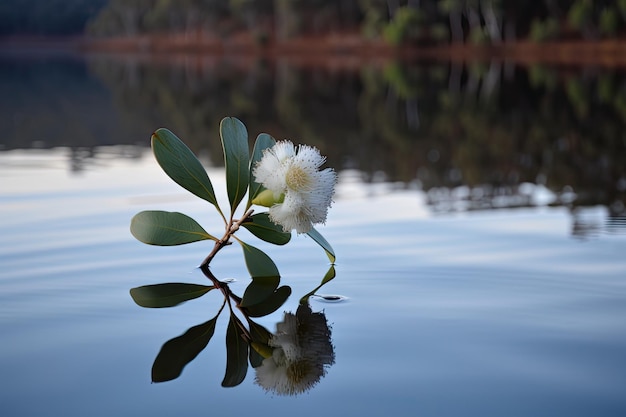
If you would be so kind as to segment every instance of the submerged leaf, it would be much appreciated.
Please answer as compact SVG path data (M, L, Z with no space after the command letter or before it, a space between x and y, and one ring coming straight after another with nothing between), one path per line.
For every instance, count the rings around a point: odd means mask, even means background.
M179 245L209 239L217 241L217 239L208 233L193 219L181 213L176 212L158 211L142 211L134 216L131 221L130 230L134 237L140 241L147 244L162 246L168 246Z
M152 149L156 159L159 164L169 177L181 186L195 195L211 203L219 209L213 188L205 169L197 158L193 153L177 136L167 129L161 128L154 132L151 138Z
M196 284L180 283L165 283L143 286L130 289L131 296L137 305L144 307L151 308L158 308L171 307L202 296L216 287Z
M224 153L226 172L226 178L228 197L231 204L231 209L233 212L243 198L247 191L249 184L249 158L248 135L245 125L238 119L231 117L223 118L220 124L220 135Z
M200 325L195 326L189 329L182 335L170 340L163 345L153 364L152 371L152 382L162 382L172 380L176 378L181 374L184 367L190 362L206 347L214 333L217 317L216 317Z

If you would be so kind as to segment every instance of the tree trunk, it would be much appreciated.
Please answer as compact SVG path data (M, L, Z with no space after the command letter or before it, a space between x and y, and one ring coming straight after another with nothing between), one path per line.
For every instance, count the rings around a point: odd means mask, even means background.
M481 0L481 8L483 11L483 15L485 19L487 31L489 35L490 39L492 43L497 44L501 43L502 39L499 20L496 14L491 0Z
M449 15L451 38L451 43L463 43L464 40L462 24L462 17L460 11L456 10L452 10Z

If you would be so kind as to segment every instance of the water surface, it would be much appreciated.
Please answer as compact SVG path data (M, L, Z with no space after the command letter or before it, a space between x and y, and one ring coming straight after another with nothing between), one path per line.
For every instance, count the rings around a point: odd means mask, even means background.
M556 149L554 136L534 151L527 140L519 142L523 151L497 151L477 160L458 149L477 149L457 137L449 147L404 129L405 139L391 134L358 147L354 137L340 141L317 142L340 172L336 201L322 232L337 252L337 277L319 292L347 296L340 304L312 300L313 310L323 310L332 326L336 362L316 387L299 397L280 397L255 386L253 370L238 388L220 388L225 366L224 334L227 320L219 320L214 339L174 382L150 384L151 363L164 342L211 318L222 300L212 294L172 309L142 309L133 303L127 290L140 285L176 281L203 283L207 280L195 268L211 248L207 243L168 248L145 246L132 238L127 227L134 213L148 209L181 211L197 219L209 231L219 232L220 220L208 205L181 189L163 174L145 146L151 130L172 121L158 109L140 103L130 90L119 91L82 61L61 61L36 61L12 72L20 80L28 75L57 91L42 98L55 103L67 100L71 115L90 114L94 123L77 116L94 142L86 143L70 127L61 133L60 112L48 122L40 118L36 136L14 114L10 122L0 155L0 329L5 340L0 346L0 367L4 375L0 397L0 413L7 416L222 415L230 412L280 415L517 416L620 416L626 414L626 284L626 236L621 218L623 142L612 133L620 123L614 119L597 141L585 137ZM299 297L317 286L329 265L324 253L307 237L296 236L288 246L278 249L246 237L272 256L293 293L283 310L294 311ZM232 289L241 292L248 283L240 249L233 245L219 254L212 267L219 278L235 278ZM46 81L48 66L61 65L58 75L92 93L101 115L117 114L104 133L96 127L102 120L86 108L83 94L76 96L55 81ZM219 199L227 201L215 143L196 148L208 168ZM279 136L293 124L271 125L260 115L248 122L252 137L262 129ZM20 114L25 118L36 94L24 84L15 97L26 97ZM184 129L195 124L188 120L176 125L183 140L203 132ZM183 93L187 87L174 79L161 94ZM271 330L281 318L280 312L260 320ZM124 117L146 135L132 134L124 127ZM314 78L314 73L284 73L280 83L287 83L288 75ZM585 177L581 171L604 167L597 177ZM157 71L146 73L140 80L162 80ZM344 74L334 81L339 85L356 80ZM63 65L77 65L80 70L71 76ZM313 105L316 95L301 98L304 106ZM247 89L254 84L262 72L252 72ZM198 84L236 92L218 83ZM356 130L344 124L334 135ZM586 149L580 152L568 151L574 143ZM3 108L20 109L4 98ZM201 140L215 140L216 124L210 135ZM120 104L122 95L136 105ZM119 62L101 62L119 70ZM334 79L326 71L316 77ZM177 70L161 69L171 77ZM538 166L534 154L545 158ZM6 67L1 82L8 83ZM277 106L264 111L273 115Z

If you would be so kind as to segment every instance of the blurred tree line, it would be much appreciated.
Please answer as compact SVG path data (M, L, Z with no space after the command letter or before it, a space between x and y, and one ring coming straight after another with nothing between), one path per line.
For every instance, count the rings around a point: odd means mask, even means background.
M626 29L626 0L550 0L532 1L472 0L190 0L109 0L107 5L89 25L89 33L96 35L133 35L139 33L203 31L224 36L236 30L253 31L262 40L274 35L278 39L301 35L320 34L332 32L357 31L369 38L383 38L393 44L408 42L448 42L497 43L523 38L539 41L576 38L593 39L615 37Z
M381 68L366 66L355 72L293 67L288 64L259 61L252 69L223 61L218 65L192 61L179 65L155 65L129 61L125 64L102 60L93 63L92 69L112 90L121 113L149 131L156 126L167 126L185 140L195 152L214 158L213 164L220 164L221 154L215 132L222 116L235 116L245 121L253 137L259 132L269 132L278 139L286 138L316 146L328 157L329 164L339 169L355 168L364 173L370 182L382 178L407 184L418 180L425 190L466 186L474 189L513 192L523 183L543 184L558 194L572 189L578 194L577 205L604 204L617 213L626 212L626 170L623 163L626 152L626 76L610 71L591 74L585 71L562 73L548 67L510 68L496 62L490 64L408 65L392 62Z
M293 36L330 33L357 32L368 38L383 38L391 43L416 42L450 42L493 43L528 38L535 41L558 39L598 39L618 36L626 30L626 0L544 0L536 1L472 0L3 0L0 4L0 34L26 33L45 34L74 34L85 30L94 36L133 35L145 33L187 33L202 32L220 36L243 30L253 32L261 42L271 36L281 39Z
M595 39L616 36L626 28L626 0L546 0L533 2L493 0L254 0L110 0L108 4L89 25L90 34L99 35L200 31L223 35L239 30L250 31L259 35L260 39L271 36L283 39L292 36L355 31L370 39L382 38L393 45L408 42L451 42L496 43L524 38L540 41L567 38Z
M19 61L0 58L0 102L0 123L3 127L0 149L34 146L30 141L42 141L36 146L80 149L119 144L148 146L150 134L158 127L169 127L206 161L218 166L223 160L217 131L221 118L234 115L245 122L252 139L258 132L270 132L274 137L317 146L337 170L355 168L369 181L384 180L401 184L419 183L426 192L466 186L480 194L486 202L499 193L514 193L522 183L542 184L558 194L572 190L577 193L576 205L604 204L615 213L626 213L626 75L622 72L597 69L564 71L537 65L528 69L500 63L415 65L390 61L382 67L366 65L357 70L299 67L284 61L257 61L252 65L193 54L163 61L141 60L131 56L119 61L99 56L91 57L87 68L83 61L58 58L41 65L32 60Z

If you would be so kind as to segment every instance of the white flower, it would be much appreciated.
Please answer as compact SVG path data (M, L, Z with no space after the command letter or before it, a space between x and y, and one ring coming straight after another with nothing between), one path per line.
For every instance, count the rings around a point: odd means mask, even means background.
M295 315L291 313L285 313L283 321L277 324L276 334L271 337L269 344L273 349L271 356L263 360L262 366L256 368L256 383L268 391L272 391L280 395L294 395L302 393L313 387L326 373L327 367L334 363L334 351L331 341L331 333L323 313L313 313L308 305L300 305Z
M291 163L291 159L295 156L296 152L294 145L288 141L279 141L272 147L265 150L261 159L255 166L253 173L257 182L261 183L266 188L275 192L275 198L277 198L283 193L286 188L285 174L288 167Z
M261 159L256 165L253 171L255 180L273 193L275 204L271 205L269 211L269 217L275 223L283 227L286 232L294 229L299 233L305 233L311 230L314 224L325 223L328 210L332 203L332 199L337 178L335 171L329 168L322 170L318 169L324 164L325 159L316 148L305 145L299 145L296 150L291 141L279 141L271 148L265 150Z

